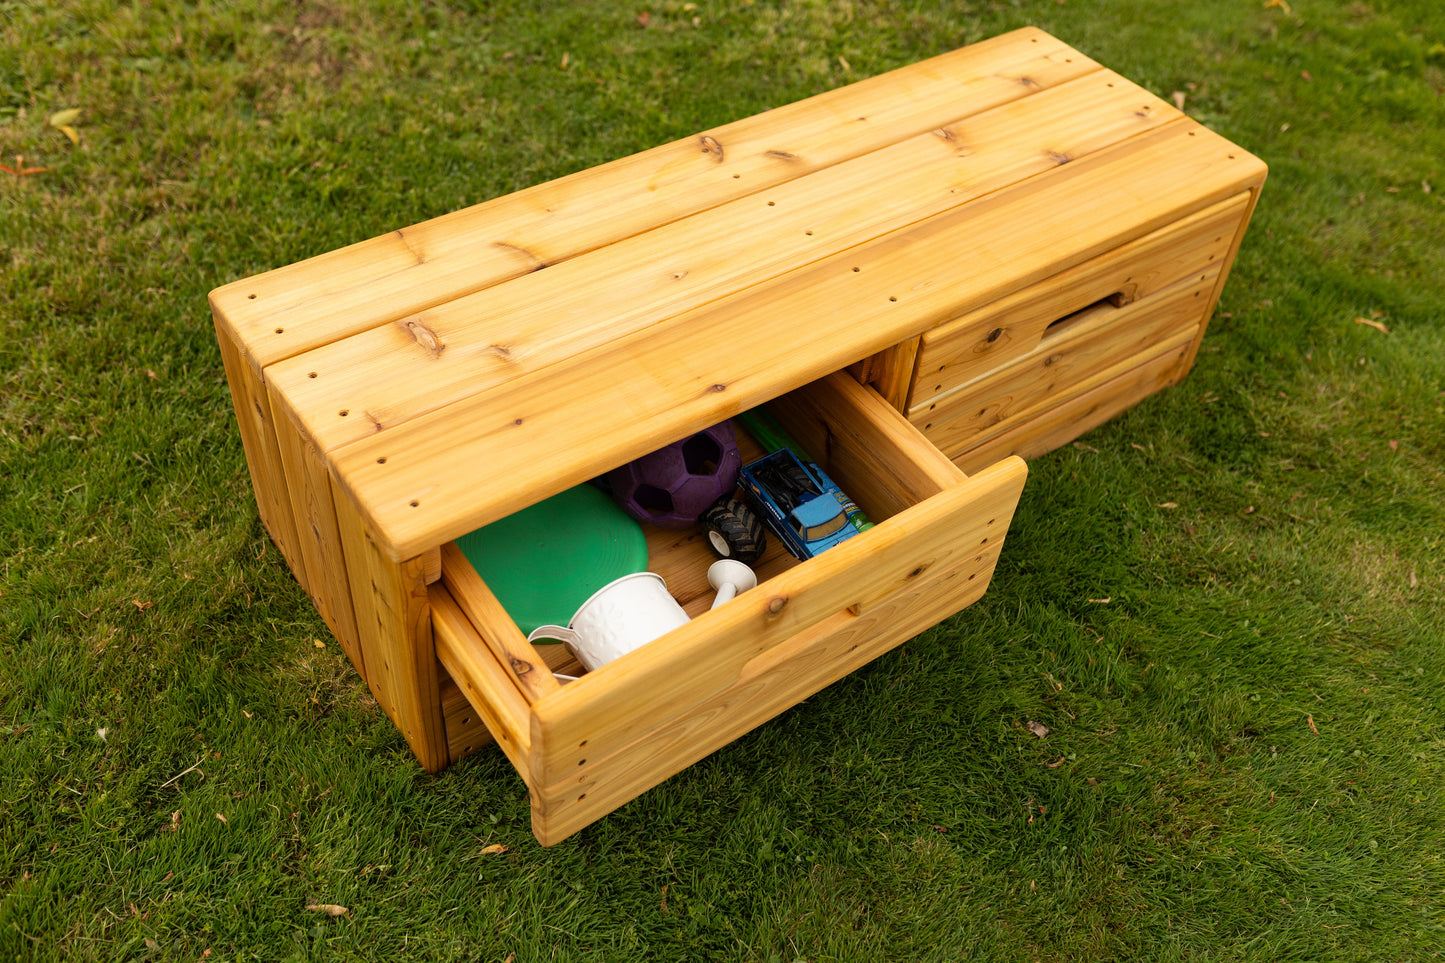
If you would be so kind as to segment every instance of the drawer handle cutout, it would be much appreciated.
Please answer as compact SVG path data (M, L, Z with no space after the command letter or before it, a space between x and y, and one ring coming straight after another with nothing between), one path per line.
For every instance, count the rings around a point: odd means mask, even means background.
M1102 314L1111 313L1132 300L1125 291L1117 291L1082 308L1053 321L1045 329L1040 340L1040 346L1046 345L1060 338L1081 324Z

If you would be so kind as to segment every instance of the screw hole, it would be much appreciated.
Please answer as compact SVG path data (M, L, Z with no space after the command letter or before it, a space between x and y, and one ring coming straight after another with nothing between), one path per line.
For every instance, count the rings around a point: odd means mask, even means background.
M278 327L274 329L274 333L279 335L284 333L284 328Z
M855 273L861 272L861 268L857 266L856 266L851 269Z
M340 417L347 417L349 414L349 410L344 409L338 412Z
M766 205L771 207L775 206L775 202L773 201L768 201Z
M419 500L413 500L409 502L410 507L414 508L419 507Z
M253 293L248 295L248 299L253 299L253 300L257 298L256 294Z
M314 379L318 377L318 372L308 372L308 378Z
M890 302L895 302L898 300L896 296L890 296L889 299Z
M805 235L810 236L814 235L812 230L805 230Z
M376 464L386 464L387 460L388 459L384 456L376 458Z

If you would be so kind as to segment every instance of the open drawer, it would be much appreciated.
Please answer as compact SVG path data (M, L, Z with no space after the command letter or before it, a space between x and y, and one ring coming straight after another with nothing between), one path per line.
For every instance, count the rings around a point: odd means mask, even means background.
M689 623L563 687L553 678L546 659L561 647L531 645L454 545L443 547L441 580L430 589L437 656L518 770L531 793L534 832L543 845L558 842L682 769L981 597L988 584L1027 473L1023 461L1011 457L967 477L875 392L839 373L777 399L769 409L878 524L804 563L771 552L758 567L759 586L712 610L704 572L712 558L701 537L667 533L673 542L652 551L650 563L693 617Z

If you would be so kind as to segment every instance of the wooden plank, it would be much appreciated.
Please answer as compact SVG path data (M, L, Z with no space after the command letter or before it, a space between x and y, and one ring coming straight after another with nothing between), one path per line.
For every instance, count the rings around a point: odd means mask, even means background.
M333 492L368 685L425 770L433 773L446 766L449 757L441 709L424 558L414 558L396 562L386 557L350 501L337 490Z
M239 346L217 315L215 329L259 514L264 527L303 589L309 585L303 559L300 552L272 416L269 397L257 371L246 364Z
M525 781L530 780L530 709L518 690L510 673L497 659L443 583L429 588L437 658L464 695L481 721Z
M217 289L211 299L231 324L254 365L261 367L367 328L390 322L733 199L765 189L934 128L961 103L980 110L1025 97L1098 69L1098 64L1041 31L1025 28L774 110Z
M855 379L874 388L886 402L900 412L906 409L913 384L922 337L908 339L875 355L849 369Z
M526 638L500 602L454 542L449 542L440 549L443 581L501 665L507 667L508 673L527 702L533 702L558 690L558 683L537 650Z
M1199 268L1226 263L1230 245L1248 208L1251 192L1245 192L1223 202L941 326L924 335L918 355L919 379L908 407L910 418L947 393L1034 351L1049 326L1058 319L1111 296L1123 293L1120 303L1136 301L1193 274Z
M1219 272L1214 290L1208 300L1204 315L1206 326L1213 314L1235 260L1262 189L1262 184L1257 186L1249 192L1246 207L1240 219L1227 252L1221 255L1222 268ZM1192 367L1199 347L1203 340L1204 330L1201 329L1184 362L1183 369L1186 373Z
M1134 367L1097 384L1091 383L1076 396L1011 425L1010 430L994 436L956 455L955 460L965 471L994 463L998 458L1012 455L1031 458L1047 453L1079 437L1148 397L1178 382L1188 373L1188 362L1197 336L1186 336L1182 343L1176 342Z
M1191 121L1183 120L1132 139L1119 147L1065 164L1020 185L759 287L678 317L333 452L338 475L385 538L387 553L403 558L476 528L680 437L694 425L714 423L878 351L1227 198L1262 175L1263 164ZM850 337L839 338L834 327L839 305L848 305Z
M296 525L298 548L308 575L307 589L317 609L361 676L367 676L357 631L344 552L337 523L329 474L324 461L313 445L281 414L278 420L277 443L290 501L291 513ZM284 399L271 397L272 412L285 413Z
M949 122L934 130L765 191L686 217L557 265L312 350L266 368L267 382L280 386L307 430L325 451L382 432L413 418L527 375L743 289L757 285L1090 154L1178 118L1178 111L1114 73L1100 71L990 111Z
M663 720L630 744L602 759L593 753L558 781L534 790L533 832L544 846L553 845L697 761L978 599L987 587L1001 546L997 542L956 568L949 569L865 613L839 612L751 660L731 685L680 714Z
M862 615L944 571L965 564L1004 536L1027 472L1023 461L1008 458L949 489L706 613L667 635L605 665L534 705L533 774L538 785L551 787L574 776L583 760L605 758L659 725L735 684L748 661L844 610Z
M442 669L439 673L439 697L446 734L449 764L454 764L475 752L495 744L495 740L488 730L479 712L474 708L460 688Z
M914 415L916 425L943 452L951 455L980 443L1125 370L1174 343L1195 338L1205 320L1203 307L1218 275L1217 265L1203 274L1122 309L1104 305L1083 313L1061 337L1045 339L1036 351L991 376L969 384Z

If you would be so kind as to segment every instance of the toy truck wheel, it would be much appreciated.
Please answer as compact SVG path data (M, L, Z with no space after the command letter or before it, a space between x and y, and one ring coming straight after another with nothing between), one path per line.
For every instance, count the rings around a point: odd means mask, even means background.
M746 564L752 564L762 556L766 548L766 536L762 521L744 501L732 496L724 496L711 505L700 520L707 531L712 550L720 557L733 559Z

